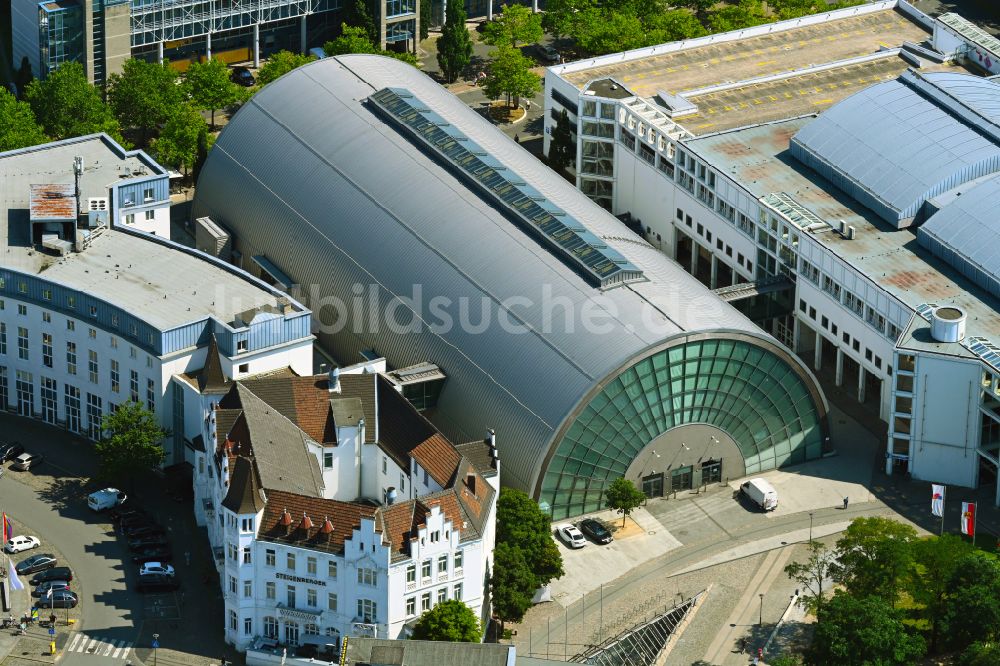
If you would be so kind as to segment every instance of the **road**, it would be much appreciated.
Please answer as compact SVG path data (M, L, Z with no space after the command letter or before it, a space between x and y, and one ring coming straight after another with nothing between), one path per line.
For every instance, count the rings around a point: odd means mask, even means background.
M126 589L123 559L125 549L100 521L99 517L88 510L82 501L47 501L32 487L12 478L3 478L0 482L0 505L9 511L15 511L17 519L42 540L42 553L48 544L61 554L74 572L73 586L80 596L82 620L69 629L58 623L60 663L67 666L123 663L128 654L127 648L135 641L141 616L141 601ZM62 648L73 643L84 651L65 652ZM16 473L6 470L5 477ZM88 646L94 653L85 653Z

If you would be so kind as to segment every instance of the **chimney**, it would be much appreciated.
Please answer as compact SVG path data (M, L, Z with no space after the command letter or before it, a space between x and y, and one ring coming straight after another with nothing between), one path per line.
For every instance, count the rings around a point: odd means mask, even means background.
M333 368L328 374L328 391L331 393L341 393L340 376L340 372L339 368Z
M490 451L490 456L494 462L498 460L498 453L496 443L495 430L491 428L487 430L486 440L485 440L489 447Z
M466 477L466 485L470 492L475 496L476 494L476 475L472 473L468 473Z

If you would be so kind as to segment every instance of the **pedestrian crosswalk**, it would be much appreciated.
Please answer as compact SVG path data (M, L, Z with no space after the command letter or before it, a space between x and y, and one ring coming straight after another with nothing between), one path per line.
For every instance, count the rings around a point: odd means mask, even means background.
M112 660L126 659L134 643L122 640L105 639L101 637L91 636L81 633L74 633L69 639L64 649L67 652L74 652L99 656Z

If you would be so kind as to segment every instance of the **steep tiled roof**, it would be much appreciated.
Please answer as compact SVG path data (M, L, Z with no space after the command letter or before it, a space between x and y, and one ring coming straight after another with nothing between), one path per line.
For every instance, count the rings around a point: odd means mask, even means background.
M391 556L393 560L404 559L409 553L409 544L412 538L416 538L417 516L417 509L419 505L418 500L408 500L378 510L380 528L383 535L383 539L391 545Z
M222 503L224 507L238 514L257 514L265 505L265 498L262 489L258 471L251 458L243 456L236 456L230 477L230 482L227 494Z
M491 448L489 442L485 440L474 441L456 445L455 449L472 464L481 475L489 477L497 474L496 462L493 458Z
M367 505L305 496L299 494L273 490L268 492L267 501L258 538L262 540L282 543L335 553L343 552L345 540L351 536L353 529L359 527L363 518L375 518L376 508ZM286 509L292 518L288 527L281 524L281 519ZM306 530L302 528L303 516L308 516L312 524L311 529ZM323 527L326 519L333 525L333 532L324 533Z
M229 381L223 372L217 342L214 335L212 333L207 351L206 360L203 368L198 378L200 391L204 394L221 394L227 391Z
M415 447L410 454L422 468L426 469L431 477L442 487L448 487L454 478L461 460L461 456L451 443L438 433L434 433Z

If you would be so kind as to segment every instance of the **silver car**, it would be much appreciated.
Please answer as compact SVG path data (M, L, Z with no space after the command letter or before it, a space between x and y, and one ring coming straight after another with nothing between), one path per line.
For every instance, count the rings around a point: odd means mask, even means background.
M19 455L11 465L12 469L23 471L27 471L32 468L35 467L43 461L43 457L39 454L33 454L25 452Z

